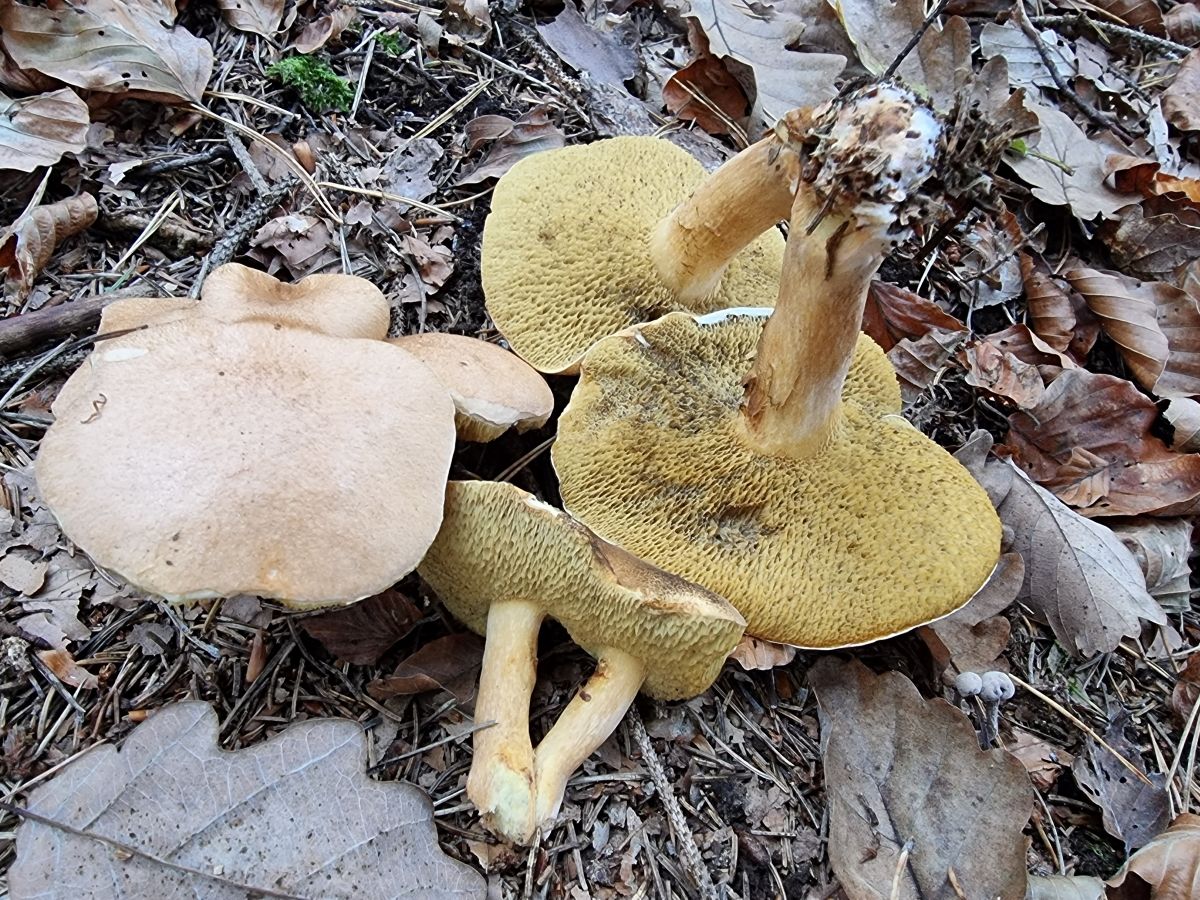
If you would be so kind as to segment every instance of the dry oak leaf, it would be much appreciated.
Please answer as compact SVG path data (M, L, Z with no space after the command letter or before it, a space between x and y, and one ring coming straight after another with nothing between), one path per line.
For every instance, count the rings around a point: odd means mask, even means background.
M1123 521L1113 525L1112 530L1133 554L1143 571L1150 594L1169 612L1180 613L1188 611L1190 604L1190 581L1191 569L1188 562L1192 545L1193 520L1187 517L1174 518L1137 518Z
M537 25L537 30L549 47L565 62L577 71L585 73L593 82L623 88L623 83L634 76L638 69L638 58L633 49L617 40L611 32L605 32L588 24L571 2L566 2L561 13L550 22Z
M856 660L842 661L826 655L808 673L819 703L825 781L830 815L828 848L831 866L849 895L857 899L952 900L963 896L1023 900L1026 890L1024 826L1033 810L1033 790L1021 764L1003 750L980 751L975 730L962 712L940 699L924 700L910 681L897 672L876 676Z
M1184 725L1191 715L1194 706L1200 698L1200 655L1192 655L1183 670L1179 672L1177 681L1172 690L1171 701L1171 707L1173 715L1179 725Z
M282 22L285 0L217 0L217 4L221 10L225 21L229 26L238 30L257 34L270 38L278 32Z
M909 290L881 281L871 281L863 316L862 329L881 346L885 352L889 351L900 341L906 338L915 339L922 337L934 328L950 331L960 331L965 329L964 323L948 313L935 303Z
M833 5L841 20L863 66L873 75L879 75L889 67L915 34L920 32L927 14L923 0L833 0ZM930 100L937 109L946 110L952 106L958 89L971 71L971 37L966 19L952 15L943 26L935 22L926 29L916 47L901 63L896 72L898 79Z
M0 170L31 172L37 167L57 163L64 154L78 152L85 148L90 119L87 106L71 89L65 89L18 99L11 98L0 91Z
M373 665L391 647L410 633L422 618L420 611L412 601L393 588L347 607L303 619L300 624L308 634L317 640L339 660L361 665Z
M0 24L5 48L18 64L44 73L83 89L176 101L200 101L212 71L213 57L211 45L180 27L171 25L175 17L174 3L145 0L139 4L112 0L52 0L51 9L36 8L13 3L0 7Z
M1156 281L1138 281L1116 273L1077 267L1065 273L1067 279L1096 315L1102 328L1117 345L1137 382L1160 396L1173 397L1200 395L1200 303L1188 292L1168 283Z
M1114 154L1108 158L1106 168L1112 173L1114 186L1123 193L1140 193L1145 197L1166 196L1171 199L1186 201L1194 208L1200 206L1200 179L1167 174L1161 171L1162 166L1160 162L1122 154Z
M1054 78L1043 60L1036 44L1014 21L1002 25L991 22L984 25L979 37L980 52L987 59L999 57L1007 62L1009 82L1013 87L1054 89L1056 85ZM1065 80L1076 76L1076 56L1070 45L1051 29L1040 33L1054 68Z
M718 56L729 57L749 67L753 72L756 97L753 113L770 124L793 108L815 105L836 95L835 81L846 65L846 57L837 53L792 51L788 48L808 39L810 28L829 12L823 2L788 0L744 2L740 0L692 0L689 16L694 18L709 39L711 53Z
M1073 654L1089 656L1114 650L1123 637L1140 634L1142 620L1165 625L1166 616L1145 588L1144 578L1135 558L1107 527L1079 515L1037 484L1008 460L988 459L992 437L981 429L954 455L986 489L1007 531L1013 534L1008 549L1024 558L1024 578L1018 598L1041 620L1049 624L1060 644Z
M1091 516L1122 516L1158 513L1200 497L1200 455L1171 452L1151 430L1159 414L1155 404L1127 380L1074 368L1063 372L1046 390L1041 402L1031 410L1014 412L1009 418L1010 427L1004 447L1022 468L1065 502Z
M899 341L887 354L899 378L902 398L905 403L913 403L935 382L946 369L957 365L955 355L967 334L966 330L950 331L939 328L933 328L916 340L906 338Z
M1070 0L1063 5L1085 12L1101 10L1110 18L1132 28L1138 29L1157 36L1165 36L1166 32L1162 12L1153 0Z
M1194 50L1184 60L1180 66L1173 81L1165 90L1161 98L1163 112L1168 122L1183 131L1193 131L1200 130L1200 50Z
M1118 891L1110 891L1111 900L1128 900L1145 897L1144 885L1150 886L1150 900L1193 900L1200 895L1200 816L1184 813L1175 818L1167 829L1134 854L1120 871L1107 882Z
M1165 786L1167 777L1158 772L1139 778L1109 750L1089 737L1084 750L1072 763L1072 773L1080 789L1101 809L1104 828L1111 835L1123 841L1127 852L1143 846L1168 825L1170 813L1170 800ZM1128 712L1118 706L1104 737L1105 743L1141 772L1145 771L1141 752L1125 736L1125 725L1129 718Z
M28 210L7 229L0 233L0 268L7 270L10 281L16 285L18 296L23 297L30 291L37 276L52 257L58 243L89 228L96 220L98 213L97 202L92 195L84 193L74 197Z
M1037 143L1036 155L1010 152L1003 158L1021 179L1031 186L1034 196L1050 205L1066 205L1079 219L1092 220L1099 216L1110 219L1119 208L1130 204L1131 198L1116 191L1106 183L1104 166L1108 153L1101 145L1092 140L1065 114L1059 110L1026 101L1026 105L1038 118L1040 136Z
M312 53L321 48L327 43L338 38L357 18L357 9L352 6L337 5L332 11L306 24L288 47L302 54Z
M30 794L27 808L43 817L116 841L191 871L169 868L136 854L30 820L17 830L17 859L9 874L12 898L139 897L202 896L209 898L242 898L262 887L304 897L414 897L459 900L485 897L484 880L470 868L446 856L439 847L429 799L413 785L372 781L365 773L368 741L358 723L333 718L295 723L263 743L231 753L217 747L217 715L207 703L183 702L163 707L133 731L119 752L112 745L93 749Z

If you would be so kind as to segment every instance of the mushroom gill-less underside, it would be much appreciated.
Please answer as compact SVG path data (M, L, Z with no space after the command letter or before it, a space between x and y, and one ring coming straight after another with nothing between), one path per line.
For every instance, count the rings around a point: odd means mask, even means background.
M643 558L728 598L747 617L749 635L805 647L828 648L870 642L945 615L962 605L988 578L998 553L1001 528L986 494L952 457L902 419L891 366L870 338L860 337L845 387L841 420L824 452L803 459L765 455L748 444L739 412L744 398L743 376L753 358L765 317L733 312L700 318L679 312L602 340L585 355L579 384L562 416L553 455L565 507L604 538Z
M707 178L703 168L694 158L665 140L645 137L623 137L537 154L520 162L497 184L482 244L482 274L488 312L516 352L543 372L572 372L584 352L596 339L678 309L702 313L739 305L774 305L784 245L780 233L773 229L754 240L729 262L714 293L686 302L665 284L651 257L651 240L656 228Z

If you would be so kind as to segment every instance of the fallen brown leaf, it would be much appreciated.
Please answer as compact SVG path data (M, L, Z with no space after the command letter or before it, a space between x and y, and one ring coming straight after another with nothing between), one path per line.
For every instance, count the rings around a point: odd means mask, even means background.
M1105 900L1105 883L1099 878L1092 876L1034 876L1029 876L1027 900Z
M791 663L796 656L797 648L791 646L744 635L732 652L729 654L729 658L735 660L744 670L768 670Z
M1170 445L1172 449L1182 452L1200 452L1200 402L1186 398L1174 398L1164 403L1163 415L1173 429Z
M808 48L814 47L814 33L828 29L832 17L829 6L818 0L795 0L791 2L756 2L749 4L735 0L692 0L690 13L709 39L711 52L717 56L728 57L749 67L753 73L756 95L754 115L771 123L793 108L814 105L833 97L837 91L835 81L846 65L846 57L838 53L794 51L787 49L803 41Z
M70 4L60 0L50 10L13 3L0 6L0 28L5 49L19 65L47 74L74 86L89 90L146 97L170 102L189 101L200 103L213 66L213 52L209 43L172 24L175 17L174 3L159 2L129 3L116 0L79 0Z
M1200 496L1200 455L1171 452L1151 430L1159 413L1154 403L1125 379L1075 369L1065 371L1047 388L1041 402L1033 409L1013 413L1009 418L1010 429L1004 447L1030 476L1068 503L1091 516L1152 514Z
M991 22L984 25L979 37L980 52L986 59L999 58L1006 60L1009 79L1012 87L1056 89L1056 83L1034 41L1013 20L1003 24ZM1071 46L1053 31L1046 31L1042 35L1052 64L1059 75L1067 80L1076 76L1076 56Z
M1183 131L1193 131L1200 130L1200 49L1190 53L1184 60L1177 71L1174 79L1163 92L1161 100L1163 112L1168 122Z
M1023 363L1037 367L1046 382L1052 381L1062 369L1070 369L1079 367L1071 357L1055 349L1043 340L1026 325L1018 323L988 335L987 339L1003 352L1011 354Z
M1172 690L1171 701L1171 709L1177 723L1181 726L1187 722L1195 705L1200 698L1200 655L1193 655L1189 659L1187 664L1179 674L1177 681Z
M300 624L308 634L317 640L337 659L357 665L373 665L395 644L408 635L422 618L420 611L412 601L394 588L345 608L303 619Z
M40 166L56 164L65 153L79 152L85 148L90 116L87 106L72 90L66 88L15 100L0 92L0 171L5 169L29 172Z
M550 48L565 62L577 71L586 73L593 82L623 88L624 82L634 76L638 69L638 58L634 50L614 37L611 31L603 31L585 21L573 4L567 2L559 15L549 22L537 25L537 30Z
M1100 236L1111 251L1113 266L1129 276L1172 282L1180 270L1200 257L1200 212L1171 202L1164 196L1126 207L1117 220L1105 223L1100 230Z
M662 96L668 110L681 120L695 123L708 133L716 135L731 133L749 112L749 102L742 88L721 59L707 51L707 41L701 32L698 40L706 47L694 60L674 74L663 87Z
M1077 318L1069 296L1066 291L1055 282L1042 264L1036 262L1029 254L1021 253L1019 259L1028 308L1031 329L1051 347L1060 352L1066 352L1075 338L1077 327ZM1091 350L1090 346L1083 351Z
M446 0L443 14L447 30L463 39L475 44L485 44L490 37L492 30L492 21L487 0Z
M329 225L322 219L313 215L286 214L270 220L255 233L250 242L252 249L250 256L265 264L269 273L277 271L281 264L297 279L321 271L339 259Z
M971 626L952 619L944 619L919 629L918 634L929 650L939 671L950 669L955 672L968 671L980 672L992 670L1006 671L1008 667L1001 657L1008 644L1012 627L1004 616L995 616Z
M1140 634L1142 620L1165 625L1166 616L1145 588L1144 578L1133 556L1109 529L1076 513L1007 460L990 459L991 436L980 429L955 455L986 489L1011 537L1010 551L1019 553L1024 561L1024 576L1019 599L1041 620L1049 624L1060 644L1073 654L1091 655L1114 650L1123 637Z
M241 31L254 33L270 38L280 30L286 0L217 0L217 5L221 9L224 20L231 27Z
M30 793L26 808L74 830L27 819L18 828L19 850L8 876L13 898L60 895L67 878L81 897L261 897L260 888L291 896L317 893L331 897L419 897L434 900L484 900L485 881L469 867L445 855L439 846L429 798L413 785L373 780L363 771L368 749L365 734L357 723L336 718L299 722L257 745L230 753L219 747L217 714L207 703L183 702L163 707L135 728L119 751L112 745L100 746L75 759Z
M1136 853L1116 875L1108 881L1109 886L1120 889L1110 893L1111 900L1131 900L1145 896L1144 886L1150 886L1150 900L1193 900L1200 895L1200 816L1184 813L1174 819L1167 830L1157 836Z
M21 594L29 595L36 594L44 586L48 565L47 561L33 561L22 556L19 551L9 551L0 560L0 582Z
M863 316L862 330L874 339L885 352L890 351L900 340L920 338L935 328L953 332L964 330L965 325L936 304L909 290L882 281L871 281Z
M1141 780L1110 752L1089 737L1083 753L1072 764L1072 773L1081 790L1101 809L1104 827L1109 834L1123 841L1127 852L1142 847L1168 825L1170 804L1165 785L1165 776L1160 773L1149 774L1146 781ZM1145 771L1140 751L1125 736L1125 724L1130 716L1123 710L1119 709L1104 736L1106 744L1141 771Z
M878 898L952 897L961 896L1023 900L1026 890L1024 826L1033 810L1031 785L1020 763L1002 750L980 751L974 728L961 712L941 699L924 700L910 681L894 671L877 677L859 662L824 657L808 672L820 709L825 782L829 808L829 855L831 866L850 896Z
M535 153L565 146L565 134L550 120L548 108L539 106L532 109L513 122L509 130L499 135L485 157L475 169L458 179L457 184L474 184L490 178L499 178L520 160ZM496 117L489 117L486 126L489 134L497 129ZM477 128L476 135L481 132Z
M1002 349L989 336L967 344L962 353L967 373L964 379L967 383L1009 400L1019 408L1025 409L1034 407L1038 404L1045 390L1042 377L1036 366L1024 362L1011 353Z
M897 342L887 355L899 377L902 397L905 403L913 402L927 390L945 369L955 365L954 356L967 334L966 330L953 332L934 327L921 337L915 340L905 338Z
M328 13L306 24L288 46L303 54L310 54L322 48L329 42L337 39L357 19L357 9L350 5L339 4Z
M78 665L71 654L66 649L52 649L37 652L37 656L57 678L65 684L74 687L81 687L87 689L96 689L99 683L96 677Z
M1193 207L1200 206L1200 179L1182 177L1161 172L1161 165L1158 161L1123 155L1113 155L1108 158L1106 167L1113 175L1115 187L1123 193L1140 193L1145 197L1166 196L1171 199L1188 201Z
M462 704L467 704L474 697L477 675L482 662L483 640L474 634L458 633L439 638L427 644L399 664L392 675L377 679L367 685L367 692L377 700L441 689L450 693Z
M1031 186L1034 196L1048 204L1068 206L1076 217L1089 221L1100 216L1108 219L1120 208L1131 203L1131 198L1117 192L1106 184L1104 166L1108 153L1081 130L1069 116L1059 110L1026 101L1026 106L1037 116L1040 126L1035 155L1010 153L1004 159L1021 179Z
M1018 553L1006 552L1001 555L989 579L963 607L933 625L950 620L961 625L974 626L1000 614L1015 602L1020 593L1024 578L1024 561Z
M1081 9L1100 9L1116 20L1129 27L1139 29L1153 35L1164 36L1166 32L1162 12L1153 0L1072 0L1065 5Z
M1112 526L1114 533L1133 554L1143 572L1149 592L1168 612L1184 613L1190 608L1190 580L1191 570L1188 562L1192 546L1193 521L1189 518L1140 518L1119 522Z
M84 193L55 203L40 206L30 209L0 234L0 268L7 270L10 281L17 286L16 295L23 298L32 289L35 279L51 258L60 242L89 228L96 220L98 213L97 202L91 194Z
M1200 41L1200 6L1193 2L1179 4L1166 12L1164 22L1169 37L1176 42L1195 47Z
M1012 729L1012 739L1006 749L1021 762L1035 787L1045 792L1054 786L1063 767L1072 765L1074 758L1070 753L1014 725Z

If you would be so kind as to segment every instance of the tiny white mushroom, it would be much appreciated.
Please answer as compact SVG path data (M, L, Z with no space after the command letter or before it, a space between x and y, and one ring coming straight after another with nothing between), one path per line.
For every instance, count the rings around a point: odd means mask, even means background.
M974 672L966 671L958 675L955 681L955 687L960 696L964 698L975 696L979 694L982 688L982 680L979 674Z
M986 728L982 737L984 746L990 746L991 742L999 737L999 707L1001 702L1015 696L1015 684L1007 674L999 671L990 671L982 674L980 696L987 712Z

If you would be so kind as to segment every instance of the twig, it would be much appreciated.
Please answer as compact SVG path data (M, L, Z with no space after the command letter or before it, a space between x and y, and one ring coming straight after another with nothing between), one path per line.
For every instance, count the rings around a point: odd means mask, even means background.
M1153 36L1139 30L1111 23L1094 21L1081 13L1071 15L1039 15L1028 18L1033 25L1055 28L1065 25L1072 25L1078 27L1087 26L1107 36L1117 36L1145 45L1176 58L1188 55L1192 48L1168 39Z
M627 715L631 730L641 752L644 764L658 793L681 852L681 857L689 874L697 886L703 900L717 900L718 894L691 831L675 796L671 785L647 733L640 715L635 706L630 706Z
M888 67L879 77L880 82L891 79L905 59L918 44L924 35L949 2L949 0L940 0L926 17L921 26L917 29L903 49L896 56Z
M1077 94L1066 81L1051 58L1049 49L1044 40L1031 22L1024 7L1024 0L1018 0L1014 7L1015 15L1019 26L1028 38L1034 43L1044 67L1050 75L1059 91L1090 121L1097 126L1111 130L1127 143L1132 141L1132 137L1119 123L1114 117L1100 110Z
M0 359L12 356L26 349L76 332L90 329L98 323L103 309L112 302L126 297L144 295L145 289L121 288L96 296L68 302L55 306L0 319Z
M223 130L231 151L242 167L252 184L257 194L261 195L269 192L269 185L251 158L245 146L241 141L231 121L225 121L223 125Z
M261 896L279 898L286 900L306 900L302 896L274 890L266 887L242 883L224 876L178 864L154 855L137 847L94 832L83 830L4 801L0 801L0 809L45 826L87 839L102 843L130 856L136 857L172 870L244 892L249 896Z
M196 153L183 156L179 156L142 163L129 170L129 174L135 174L141 177L148 177L173 172L178 170L206 164L231 155L232 151L227 145L217 144L205 150Z

